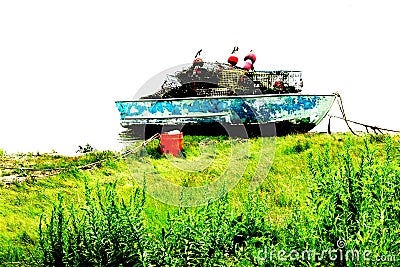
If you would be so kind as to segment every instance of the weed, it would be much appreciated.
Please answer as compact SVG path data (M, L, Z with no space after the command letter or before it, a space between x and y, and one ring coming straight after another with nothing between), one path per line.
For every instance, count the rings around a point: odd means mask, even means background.
M315 266L365 266L371 264L360 258L340 258L340 253L369 251L371 255L392 255L398 258L400 229L400 153L399 136L387 136L377 137L370 135L359 137L343 134L330 136L305 134L278 138L274 163L263 184L253 193L248 193L248 184L257 166L260 139L251 139L248 161L242 180L228 194L226 187L220 192L221 198L200 207L170 207L146 195L146 177L142 178L141 191L130 175L130 171L148 175L143 166L146 161L165 178L187 186L198 186L213 180L223 173L231 148L231 141L225 138L212 138L206 144L215 146L215 152L206 168L190 172L178 170L171 173L171 160L175 165L180 162L160 155L156 143L149 145L142 157L132 157L130 164L135 167L129 170L124 161L116 159L113 152L91 152L80 157L68 158L60 157L53 159L44 155L19 156L34 166L68 166L69 170L50 178L8 188L0 188L0 215L3 219L0 225L0 262L17 262L21 265L64 266ZM185 137L185 158L194 162L201 156L199 144L204 139L195 137ZM279 258L276 252L281 251L318 252L327 251L336 249L335 259L309 253L303 258ZM77 167L100 159L105 159L96 170L83 171ZM378 264L390 266L397 266L394 260ZM339 240L346 240L344 245L338 244ZM39 234L34 230L39 225Z

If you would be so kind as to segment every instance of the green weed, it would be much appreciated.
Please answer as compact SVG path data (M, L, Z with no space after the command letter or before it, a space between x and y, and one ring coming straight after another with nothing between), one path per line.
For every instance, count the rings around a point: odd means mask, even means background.
M146 194L146 186L139 186L131 176L125 161L115 158L112 152L92 152L76 158L59 157L52 160L50 156L20 155L19 163L23 158L33 166L73 166L62 174L9 188L0 188L0 217L0 262L8 263L17 262L22 265L63 266L372 266L399 266L400 236L400 140L399 136L381 136L367 135L358 137L347 134L327 135L317 134L287 136L278 138L273 165L264 182L254 193L248 193L248 185L257 167L261 138L250 139L249 155L244 155L247 162L242 179L230 192L222 191L221 198L204 206L191 208L169 206L159 202ZM148 146L146 152L131 159L138 173L143 173L143 162L149 162L167 179L186 186L198 186L216 179L224 170L232 144L228 138L217 138L185 137L184 158L193 162L203 155L201 145L212 145L216 150L207 167L191 172L171 171L171 163L178 164L184 159L172 159L159 154L157 142ZM89 164L99 159L104 159L97 169L84 171L77 167L81 164ZM363 256L364 251L374 260L383 255L388 261L367 261ZM298 257L293 257L292 251L299 251ZM282 250L286 255L278 254Z

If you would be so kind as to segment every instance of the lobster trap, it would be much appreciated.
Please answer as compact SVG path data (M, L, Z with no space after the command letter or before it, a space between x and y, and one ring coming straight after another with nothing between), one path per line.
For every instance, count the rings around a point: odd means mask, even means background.
M182 70L176 71L174 75L167 75L167 76L160 90L150 95L142 97L151 99L164 98L173 98L219 96L242 95L277 94L290 93L296 93L301 91L303 86L302 75L301 71L249 71L222 63L217 63L203 62L201 65L195 64L185 67Z
M246 74L253 82L255 87L256 88L260 89L262 93L293 93L300 92L303 86L302 75L302 71L253 71Z
M225 96L234 95L233 91L228 88L208 88L204 89L198 89L196 90L197 96L205 97L208 96Z

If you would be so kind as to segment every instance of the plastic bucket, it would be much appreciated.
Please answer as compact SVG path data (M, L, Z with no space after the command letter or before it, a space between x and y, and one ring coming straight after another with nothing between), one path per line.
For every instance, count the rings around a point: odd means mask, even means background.
M180 151L182 151L183 145L183 133L181 132L176 134L166 133L162 133L160 136L160 149L163 154L170 154L176 157L178 156Z

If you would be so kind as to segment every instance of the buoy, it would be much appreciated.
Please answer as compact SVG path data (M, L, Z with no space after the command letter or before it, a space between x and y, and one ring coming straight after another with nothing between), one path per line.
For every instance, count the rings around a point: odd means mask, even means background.
M250 53L244 57L245 65L244 63L243 69L247 70L248 71L253 70L254 68L254 64L256 60L256 56L253 51L254 50L250 50Z
M278 80L274 83L273 87L279 88L283 89L284 87L284 85L282 81Z
M195 58L193 62L193 65L196 67L202 67L204 63L202 58L200 58L200 57L202 50L201 48L197 53L196 52Z
M256 60L256 56L253 51L252 49L249 54L245 56L244 61L249 60L254 64Z
M237 50L238 52L238 48L239 47L235 46L231 54L228 59L228 63L232 66L230 67L236 66L238 62L238 58L236 54Z
M249 70L253 69L253 62L252 64L251 60L246 60L244 64L243 69L248 70L246 71L251 71Z
M198 67L202 67L204 62L203 61L201 58L198 57L194 59L193 64L193 65Z
M236 65L238 62L238 57L235 55L231 55L228 59L228 63L232 66L236 66Z

